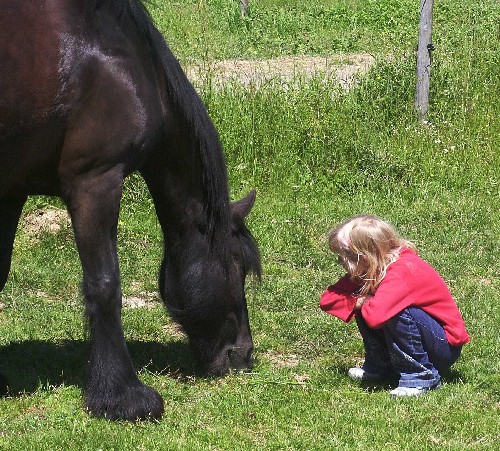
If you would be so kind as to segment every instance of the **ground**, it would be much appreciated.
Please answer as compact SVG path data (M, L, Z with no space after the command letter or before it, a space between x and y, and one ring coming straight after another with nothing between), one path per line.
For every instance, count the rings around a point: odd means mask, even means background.
M308 78L315 76L334 77L345 90L355 81L357 75L366 73L376 60L373 56L365 53L343 54L326 57L311 57L307 56L285 57L266 60L229 60L214 62L205 62L201 65L188 67L186 73L195 86L201 84L209 78L215 81L215 87L229 81L235 81L245 86L259 86L266 82L274 80L289 81L296 77Z

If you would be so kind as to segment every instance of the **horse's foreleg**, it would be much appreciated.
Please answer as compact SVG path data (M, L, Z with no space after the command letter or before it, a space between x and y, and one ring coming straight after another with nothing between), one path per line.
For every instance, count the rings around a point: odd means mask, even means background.
M10 270L13 245L16 231L19 220L26 197L13 198L9 197L0 198L0 292L4 287Z
M4 288L10 270L13 247L14 240L17 227L22 210L27 197L11 198L0 198L0 291ZM6 395L8 386L7 379L0 372L0 396Z
M135 420L145 418L159 418L163 412L163 400L157 392L141 383L137 377L127 350L121 323L121 293L116 241L117 225L122 182L121 173L111 171L102 175L81 179L71 184L67 201L75 233L75 237L83 269L83 289L91 341L91 347L85 389L85 404L92 414L112 419L120 419Z

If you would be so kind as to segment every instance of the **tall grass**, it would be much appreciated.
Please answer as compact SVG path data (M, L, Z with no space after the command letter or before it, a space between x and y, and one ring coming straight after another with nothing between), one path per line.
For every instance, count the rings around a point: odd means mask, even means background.
M166 1L151 6L152 13L158 18L158 25L168 38L171 45L185 62L199 61L200 55L216 59L239 58L266 58L281 55L324 54L361 51L377 53L391 51L411 39L415 29L413 24L418 22L418 3L412 0L387 0L380 2L373 0L313 0L309 2L258 0L250 1L251 14L245 19L241 20L238 2L223 0L191 0L183 2Z
M205 92L206 102L214 119L219 125L230 163L238 169L250 164L251 171L266 182L286 181L293 185L323 178L333 179L345 186L378 180L382 183L393 181L408 182L407 178L436 178L445 182L460 185L483 182L482 177L493 181L498 166L500 75L498 25L499 21L498 10L493 2L481 5L484 20L478 20L477 4L462 5L441 27L442 10L437 9L434 39L437 49L433 55L430 125L425 129L416 124L413 109L415 82L415 57L411 41L396 54L381 57L377 67L352 90L342 95L334 81L324 83L320 80L297 82L293 85L281 86L271 83L257 90L247 90L236 85L229 86L216 96ZM442 1L444 10L449 13L452 9ZM457 35L463 44L457 47ZM355 181L351 176L352 172L358 174Z

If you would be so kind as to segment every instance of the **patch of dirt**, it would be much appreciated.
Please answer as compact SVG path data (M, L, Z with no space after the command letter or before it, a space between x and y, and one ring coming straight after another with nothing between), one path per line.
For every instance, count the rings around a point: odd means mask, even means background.
M229 60L205 63L201 65L188 67L186 71L189 79L196 85L202 84L210 80L217 86L221 86L226 82L237 82L245 86L253 86L258 87L269 81L277 80L286 82L298 77L310 78L314 76L321 76L327 78L335 78L342 87L347 90L355 81L357 76L364 74L374 65L375 59L372 55L363 53L347 54L326 57L280 57L275 59L261 60Z
M159 305L157 293L153 292L149 293L140 292L139 295L123 296L122 301L122 306L126 308L151 308L155 307Z
M299 364L299 359L297 355L293 354L283 355L276 352L271 349L264 354L264 358L270 360L277 368L294 367Z
M295 374L294 377L295 381L300 385L305 386L310 380L311 379L309 375L307 374Z
M492 283L491 279L485 278L480 278L479 281L481 284L489 286L493 284Z
M66 210L58 209L41 209L43 210L38 210L25 216L23 220L25 229L30 237L39 237L42 232L47 232L52 234L56 234L64 228L69 228L71 223L69 215Z
M180 325L172 321L161 327L169 336L176 338L187 338L187 336Z

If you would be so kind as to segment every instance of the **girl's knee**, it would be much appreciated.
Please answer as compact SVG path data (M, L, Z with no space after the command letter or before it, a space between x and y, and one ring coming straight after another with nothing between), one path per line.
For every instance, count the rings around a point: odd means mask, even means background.
M395 315L387 321L384 327L392 330L396 329L400 325L407 325L414 324L415 322L412 314L412 310L419 310L421 309L411 307L407 307Z
M407 307L398 313L388 320L386 324L389 328L394 329L398 324L407 325L431 325L434 327L439 324L429 315L424 311L417 307Z

